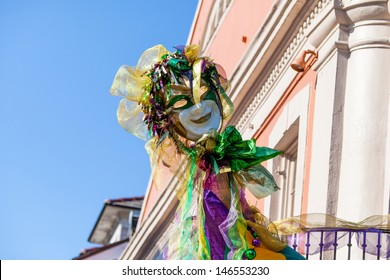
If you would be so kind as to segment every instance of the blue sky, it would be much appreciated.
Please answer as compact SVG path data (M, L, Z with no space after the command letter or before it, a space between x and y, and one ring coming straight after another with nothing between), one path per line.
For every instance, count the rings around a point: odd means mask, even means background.
M78 255L81 249L97 246L86 242L103 206L103 200L144 195L150 175L149 161L142 141L122 129L116 121L116 111L120 98L110 96L109 89L118 68L123 64L134 65L144 50L160 43L172 51L174 46L186 43L197 6L197 0L181 1L159 1L101 0L87 1L65 0L52 1L0 0L0 239L0 259L70 259Z

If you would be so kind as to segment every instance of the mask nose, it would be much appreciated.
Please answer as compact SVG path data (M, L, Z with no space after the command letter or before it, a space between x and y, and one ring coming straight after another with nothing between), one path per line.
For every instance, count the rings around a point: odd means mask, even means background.
M198 103L194 105L193 105L190 110L191 115L197 115L202 113L203 109L202 105L200 104L202 103Z

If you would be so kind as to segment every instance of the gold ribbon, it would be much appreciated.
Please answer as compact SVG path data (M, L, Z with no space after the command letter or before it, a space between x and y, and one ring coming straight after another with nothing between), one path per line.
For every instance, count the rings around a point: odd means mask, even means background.
M196 104L200 103L200 91L201 77L202 59L198 59L200 60L195 61L193 65L193 95L194 103Z
M198 56L199 49L199 45L190 45L185 47L184 52L185 55L190 64L192 64L193 74L193 79L192 83L193 91L193 95L194 103L196 104L200 103L200 95L201 75L203 59L200 59Z

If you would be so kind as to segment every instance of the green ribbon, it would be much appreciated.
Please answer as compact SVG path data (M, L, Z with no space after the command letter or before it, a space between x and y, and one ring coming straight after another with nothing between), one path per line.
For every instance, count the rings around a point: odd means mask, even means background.
M187 71L192 69L187 60L183 59L171 58L167 63L168 67L171 69L176 72L180 72Z
M213 171L216 175L220 172L219 165L223 161L227 161L231 170L235 172L260 163L266 160L275 157L283 152L265 147L257 147L254 139L243 141L241 135L234 126L228 126L221 134L211 133L208 138L198 142L195 149L186 148L184 150L188 157L190 166L189 167L185 193L183 195L179 209L181 209L181 223L179 227L180 232L179 243L178 259L210 259L210 247L204 231L205 216L203 211L203 198L202 193L199 194L197 219L199 230L196 237L193 237L193 223L191 217L191 208L194 202L193 193L195 188L194 183L197 166L197 162L202 155L208 154L211 161ZM240 204L240 190L233 182L231 173L229 175L229 181L231 196L231 201L229 221L231 225L228 231L229 238L234 246L238 250L233 254L233 259L241 259L243 252L248 248L245 240L246 224L242 214L242 210ZM207 144L208 139L216 145ZM196 251L196 256L193 255Z
M195 153L189 151L188 155L190 158L190 162L189 173L188 177L189 179L186 186L186 190L181 201L179 208L181 208L181 221L179 226L180 230L180 234L178 258L184 260L188 259L192 259L192 253L197 251L198 244L193 244L193 239L191 235L193 223L191 213L192 199L194 184L194 175L196 171L196 158Z
M239 131L233 126L228 126L224 131L217 136L216 141L216 145L212 153L214 158L218 161L222 160L226 160L229 164L232 171L235 172L249 167L260 163L266 160L273 158L278 155L283 153L280 151L265 147L257 147L254 139L248 140L243 140Z

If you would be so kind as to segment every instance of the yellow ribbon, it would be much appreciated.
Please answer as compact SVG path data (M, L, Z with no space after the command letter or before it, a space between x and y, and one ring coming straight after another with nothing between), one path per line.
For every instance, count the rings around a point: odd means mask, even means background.
M193 95L194 103L196 104L200 103L200 90L201 78L201 74L203 59L199 59L198 55L199 49L199 45L194 44L185 47L184 50L185 55L190 64L192 64L193 72L193 79L192 83L193 89Z
M194 103L196 104L200 103L200 91L201 77L202 59L198 59L200 60L195 61L193 65L193 95Z

